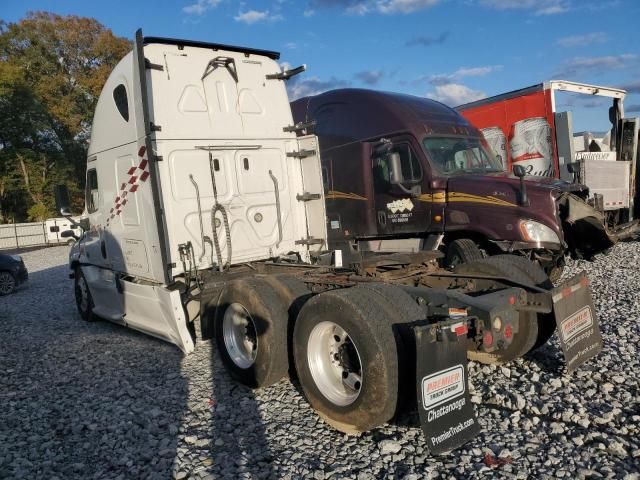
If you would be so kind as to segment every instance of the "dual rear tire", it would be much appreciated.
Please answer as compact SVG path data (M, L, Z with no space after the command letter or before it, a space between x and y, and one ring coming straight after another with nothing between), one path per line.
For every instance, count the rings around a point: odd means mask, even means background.
M269 386L286 376L290 366L289 351L301 389L310 404L328 424L345 433L355 433L369 430L390 420L398 412L402 373L410 366L405 364L402 337L393 323L395 316L409 322L412 299L400 289L391 286L360 287L325 292L312 296L302 283L290 277L272 279L253 277L230 282L221 294L215 314L216 342L225 366L236 379L253 388ZM391 309L384 295L386 287L390 289L386 296L396 295L395 309Z

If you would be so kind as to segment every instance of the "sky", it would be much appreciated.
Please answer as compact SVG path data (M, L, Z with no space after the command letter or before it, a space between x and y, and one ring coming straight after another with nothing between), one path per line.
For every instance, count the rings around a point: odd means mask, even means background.
M0 19L9 22L19 21L29 11L43 10L61 14L94 17L117 35L132 38L136 29L141 27L145 35L190 39L280 51L282 65L297 66L306 63L308 71L288 81L291 99L336 88L356 87L399 92L432 98L452 106L554 79L562 79L626 89L630 93L625 100L625 116L640 115L640 40L636 34L640 19L640 1L636 0L208 0L121 0L99 1L75 0L0 0ZM564 94L558 109L573 111L574 131L608 129L608 101Z

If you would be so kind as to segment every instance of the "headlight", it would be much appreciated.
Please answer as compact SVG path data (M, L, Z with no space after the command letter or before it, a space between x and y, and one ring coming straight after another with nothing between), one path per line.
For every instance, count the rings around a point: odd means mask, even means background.
M10 255L11 258L18 262L22 262L22 257L18 255Z
M520 229L525 239L534 242L544 242L561 244L558 235L549 227L541 223L529 220L520 221Z

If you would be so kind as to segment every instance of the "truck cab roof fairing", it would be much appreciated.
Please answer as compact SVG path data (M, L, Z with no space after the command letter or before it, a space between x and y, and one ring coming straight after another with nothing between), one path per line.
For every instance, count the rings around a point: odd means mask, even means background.
M305 97L292 102L292 110L296 122L317 120L316 133L336 137L332 144L341 144L350 141L362 141L401 131L411 131L421 138L427 132L443 133L453 126L462 124L468 127L471 132L476 130L454 110L436 101L427 98L395 93L362 89L337 89L311 97ZM323 112L333 107L341 108L340 114L330 114L331 120L326 122L322 121ZM362 122L361 118L366 118L367 122Z
M277 61L280 57L280 53L273 51L249 48L238 46L229 45L189 40L177 39L161 37L145 36L143 39L143 45L154 44L176 45L180 48L186 46L202 48L208 48L214 50L219 50L243 53L247 55L261 55Z

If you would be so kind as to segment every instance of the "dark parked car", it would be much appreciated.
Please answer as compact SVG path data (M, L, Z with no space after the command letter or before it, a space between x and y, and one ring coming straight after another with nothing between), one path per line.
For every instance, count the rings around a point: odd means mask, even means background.
M15 255L0 254L0 296L12 293L17 287L19 285L27 281L28 277L28 273L21 256Z

